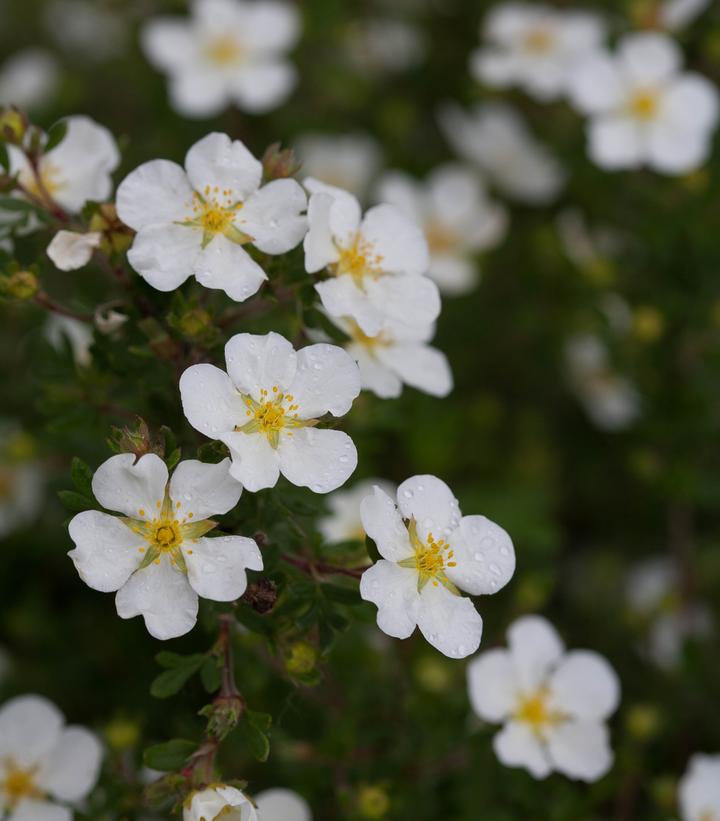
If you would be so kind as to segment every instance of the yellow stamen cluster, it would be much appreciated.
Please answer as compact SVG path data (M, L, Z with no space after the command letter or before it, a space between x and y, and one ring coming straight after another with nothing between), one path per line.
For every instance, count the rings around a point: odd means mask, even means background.
M188 207L193 214L179 224L201 229L203 233L202 248L206 247L216 235L220 234L238 244L245 244L253 239L242 231L234 224L238 213L243 208L243 202L237 199L231 189L221 189L217 186L206 185L201 193L195 191Z
M244 56L244 49L237 39L229 35L223 35L212 39L206 45L204 51L209 60L219 66L227 67L241 62Z
M385 333L381 331L377 336L368 336L357 323L352 320L348 319L349 328L348 329L348 334L354 342L366 348L368 352L372 354L377 347L382 347L388 345L391 341Z
M425 229L426 240L431 253L436 254L440 254L453 249L458 243L458 237L457 233L438 222L434 221L429 223Z
M525 50L533 54L538 55L545 54L551 50L554 42L554 37L551 31L545 28L538 27L528 32L524 39L524 44Z
M647 121L654 119L658 113L660 104L659 94L652 90L642 90L635 93L630 100L628 107L632 116L638 120Z
M19 175L19 179L23 186L32 194L40 199L44 199L46 195L54 195L64 186L61 169L57 166L45 160L39 165L37 178L33 171L24 169Z
M455 594L459 595L459 592L453 583L447 578L446 569L456 567L457 563L454 559L454 552L444 539L436 540L432 533L428 533L426 541L422 541L417 532L417 524L414 518L407 523L410 540L415 552L414 556L399 562L399 566L413 568L418 572L418 588L419 592L430 580L435 587L441 584Z
M265 435L273 448L277 448L281 431L285 430L287 436L293 436L292 432L284 429L311 426L317 425L317 420L301 420L298 416L299 405L294 402L294 396L284 392L277 386L273 386L271 390L261 389L260 394L260 401L254 400L251 396L242 394L242 398L246 406L246 416L248 420L244 424L236 426L234 430L246 433L260 433Z
M382 255L375 253L373 245L365 240L358 234L351 246L340 250L340 257L337 263L329 267L336 276L347 275L352 276L358 286L362 288L362 280L368 276L378 278L382 273L381 265L384 258Z
M516 721L527 724L535 734L542 735L549 727L563 722L566 717L559 711L550 706L549 701L550 694L547 688L542 687L534 692L522 695L519 699L513 716Z
M38 799L42 798L44 794L42 790L38 788L35 782L36 768L30 768L26 769L19 766L11 759L5 762L5 772L0 774L0 795L11 809L22 800L31 798Z
M172 502L167 488L163 499L156 502L157 515L151 518L143 507L137 510L139 518L122 518L123 523L135 533L143 537L146 543L146 547L139 547L137 551L144 555L140 568L144 568L152 563L160 565L163 554L167 554L174 566L186 573L187 568L180 548L188 543L195 543L199 537L213 529L217 523L211 520L192 522L194 513L189 512L183 517L181 512L182 502ZM187 549L187 554L192 554L192 549Z

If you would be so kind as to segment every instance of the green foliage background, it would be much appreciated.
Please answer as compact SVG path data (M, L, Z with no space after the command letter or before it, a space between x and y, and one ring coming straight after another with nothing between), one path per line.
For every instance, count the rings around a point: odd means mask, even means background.
M399 400L380 400L365 392L343 423L361 454L357 478L381 476L398 482L416 473L434 473L450 483L466 513L481 512L506 527L515 542L519 569L507 589L478 603L485 622L484 649L503 642L507 625L522 612L542 612L557 626L570 647L590 647L608 657L623 681L623 706L611 722L617 764L608 776L589 788L556 775L543 782L497 763L490 742L495 730L472 718L465 687L465 663L443 658L418 637L398 643L374 628L375 608L360 602L352 579L319 583L280 560L279 553L302 553L353 566L358 553L323 546L313 524L324 499L280 481L276 492L247 493L221 526L248 536L261 529L267 536L265 575L277 583L280 599L268 616L238 605L237 682L251 709L273 715L270 760L258 763L244 734L230 735L219 762L225 776L248 779L251 791L282 784L304 794L318 819L348 818L587 821L674 818L674 787L691 753L720 751L720 668L716 638L686 645L681 666L665 673L637 650L648 627L628 613L623 596L627 570L642 557L668 554L681 564L686 600L706 600L720 622L720 461L717 448L720 402L720 152L693 178L671 179L647 172L608 175L587 160L581 119L565 105L539 106L519 92L509 95L569 170L569 181L558 202L545 209L513 207L508 239L482 261L483 281L474 294L444 302L436 343L450 358L457 385L449 399L437 400L408 389ZM297 304L278 304L262 315L243 317L201 340L183 332L179 318L202 296L214 323L232 303L188 281L178 296L160 294L133 275L132 292L149 304L156 326L143 323L136 309L117 339L96 334L91 368L78 370L68 348L57 353L43 338L44 311L15 301L0 304L0 417L20 420L48 474L47 497L39 521L3 540L0 580L0 641L12 659L12 672L0 685L0 698L35 691L55 700L70 719L103 733L109 749L101 785L87 809L87 819L141 818L141 750L174 737L200 740L205 721L196 712L210 699L197 675L171 699L151 698L149 684L161 672L157 652L204 653L215 641L217 606L203 601L199 625L189 635L162 645L147 634L141 620L120 621L110 597L87 589L64 554L71 547L56 491L71 489L70 462L75 454L94 467L107 458L109 429L139 414L154 431L167 424L190 459L204 442L182 416L176 379L184 367L199 358L222 362L222 345L231 332L276 330L293 339L313 320L311 284L298 251L271 263L273 282L301 285ZM302 81L288 103L265 117L231 111L212 121L185 121L168 108L165 79L149 67L137 46L137 25L160 11L184 12L184 3L158 0L107 3L128 21L128 45L117 58L91 65L82 54L61 52L43 25L44 0L6 0L0 8L2 55L39 42L58 52L63 68L60 90L36 120L46 127L65 114L87 113L120 138L124 157L117 180L141 162L160 156L181 161L188 146L213 129L244 140L257 156L274 140L287 144L306 131L367 131L383 145L387 165L421 175L452 156L434 121L439 102L452 99L465 103L493 96L472 83L465 66L488 3L457 0L394 3L308 0L302 4L304 35L294 56ZM569 334L591 330L607 340L617 366L634 380L643 397L643 416L626 432L609 434L592 426L566 384L562 353ZM353 21L380 14L410 20L424 31L428 52L419 67L397 75L374 76L351 67L344 42ZM14 258L24 266L37 261L44 290L81 313L127 293L95 266L69 274L56 271L44 255L48 233L18 241ZM571 265L558 238L555 217L566 206L578 206L590 222L614 226L626 237L621 255L584 270ZM681 36L688 63L720 83L720 15L716 8ZM640 323L618 340L599 306L610 292L621 294L634 312L651 307L661 316L661 334L647 336ZM608 13L617 32L632 28L638 6L598 1L584 5ZM367 805L367 786L383 789L391 805L383 816ZM304 641L320 654L303 669Z

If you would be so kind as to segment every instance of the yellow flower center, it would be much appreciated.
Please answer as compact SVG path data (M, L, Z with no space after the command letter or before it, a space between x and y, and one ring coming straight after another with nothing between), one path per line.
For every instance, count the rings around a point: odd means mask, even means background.
M534 733L541 735L552 725L560 723L565 720L564 714L549 705L550 692L547 688L542 687L534 692L522 695L519 699L514 714L515 721L527 724Z
M26 769L18 767L12 759L6 763L5 773L0 782L0 792L4 793L5 802L12 808L24 799L33 798L43 798L43 792L35 785L35 768Z
M44 159L40 164L38 170L38 174L39 180L31 170L25 169L19 174L19 180L28 191L35 196L43 199L45 193L52 196L56 194L65 184L62 178L62 171L60 167L53 164Z
M720 816L713 809L707 809L703 810L698 818L698 821L720 821Z
M176 519L171 520L161 520L155 526L154 534L152 540L161 550L170 550L182 542L182 537L180 527L180 522Z
M538 27L528 32L524 39L524 46L526 51L536 55L544 54L550 51L553 45L554 39L552 32L547 29Z
M428 224L425 230L426 240L431 254L440 254L448 251L454 248L458 242L458 237L456 233L438 222L433 221Z
M637 119L644 121L649 121L656 117L659 109L660 101L658 93L651 90L643 90L635 93L632 97L629 103L629 109L632 116Z
M235 430L249 434L258 433L265 435L273 448L277 448L281 431L290 428L308 427L316 425L318 420L312 419L303 420L298 417L299 406L294 403L294 397L290 394L283 391L277 386L273 386L271 390L261 389L260 394L260 401L254 400L250 395L241 394L242 398L247 408L246 413L247 420L244 424L236 426ZM293 436L292 431L285 430L287 436Z
M422 541L417 532L417 523L413 517L407 524L410 540L415 552L414 556L398 562L399 566L415 569L418 574L418 588L419 592L430 580L435 587L440 584L459 596L459 592L453 583L446 576L446 569L455 567L454 553L444 539L436 540L432 533L428 533L426 541Z
M347 321L349 326L347 332L353 341L367 349L368 353L372 354L377 347L382 347L389 344L390 340L384 332L380 332L377 336L367 336L357 323L349 319Z
M194 192L190 208L193 214L178 224L199 228L203 231L202 248L206 247L216 235L221 234L237 244L245 244L253 239L236 227L235 222L238 212L243 208L243 202L235 198L234 192L230 189L221 189L217 186L206 185L202 193Z
M352 276L358 286L362 288L363 277L369 276L377 278L382 274L381 264L383 260L383 256L375 252L373 244L366 241L358 234L351 246L340 250L340 259L329 268L336 276L347 275Z
M225 67L233 65L242 61L244 54L244 50L240 43L233 37L228 35L223 35L212 39L205 47L205 53L209 60L219 66Z

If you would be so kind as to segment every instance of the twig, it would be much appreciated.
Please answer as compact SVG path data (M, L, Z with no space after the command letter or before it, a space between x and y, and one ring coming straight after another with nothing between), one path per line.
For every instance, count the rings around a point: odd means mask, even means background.
M87 314L83 314L77 313L66 308L57 303L44 292L40 290L33 298L34 303L43 308L53 313L57 314L83 322L92 324L94 320L94 316Z
M322 562L314 562L312 560L286 554L281 554L280 558L284 561L305 572L312 576L319 575L342 575L357 579L359 579L368 567L351 568L347 568Z

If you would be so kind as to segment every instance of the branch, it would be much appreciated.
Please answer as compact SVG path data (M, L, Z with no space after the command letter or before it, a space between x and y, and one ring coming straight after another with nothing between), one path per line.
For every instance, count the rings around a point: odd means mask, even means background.
M369 566L365 566L356 568L347 568L322 562L315 562L309 559L305 559L287 554L281 554L280 558L284 561L312 576L323 575L341 575L359 579Z
M92 324L94 321L94 316L87 314L82 314L74 312L60 305L51 298L43 291L39 291L33 298L34 303L43 308L53 313L80 321Z

